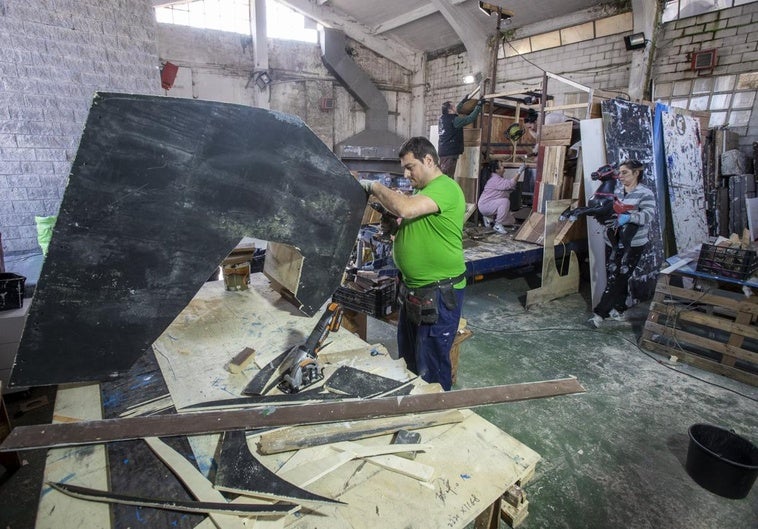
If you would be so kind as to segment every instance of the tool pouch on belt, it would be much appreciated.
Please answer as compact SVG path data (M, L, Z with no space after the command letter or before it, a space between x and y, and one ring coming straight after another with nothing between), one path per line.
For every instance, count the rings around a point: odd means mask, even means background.
M403 300L406 316L411 323L416 325L423 324L432 324L436 323L438 316L437 302L438 290L438 286L425 287L409 290L402 284L401 291L401 295Z
M438 316L438 301L440 297L448 310L456 309L457 299L453 285L461 280L465 276L461 275L456 278L440 281L430 285L409 290L404 283L400 283L400 300L404 305L406 316L410 323L417 325L422 324L433 324L437 322Z

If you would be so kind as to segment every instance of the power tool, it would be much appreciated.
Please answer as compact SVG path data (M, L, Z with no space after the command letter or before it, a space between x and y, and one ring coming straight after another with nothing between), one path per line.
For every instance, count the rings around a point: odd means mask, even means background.
M380 225L381 230L380 239L385 240L396 234L399 226L398 221L399 217L395 215L388 210L380 202L372 202L368 204L375 210L381 214Z
M318 352L324 347L324 343L329 333L338 331L341 325L343 312L341 306L335 302L331 302L304 343L293 347L285 358L280 367L279 372L283 374L278 381L277 388L284 393L295 393L323 379L323 369L317 360Z

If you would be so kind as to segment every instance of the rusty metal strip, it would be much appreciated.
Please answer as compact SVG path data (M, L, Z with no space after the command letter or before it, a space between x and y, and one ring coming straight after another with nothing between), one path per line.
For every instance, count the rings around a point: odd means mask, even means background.
M585 392L576 378L569 378L536 382L468 389L439 393L377 398L358 401L261 408L250 410L236 410L193 413L41 425L16 427L0 446L0 452L98 443L158 436L162 437L216 433L233 430L240 430L363 419L469 407L526 400Z

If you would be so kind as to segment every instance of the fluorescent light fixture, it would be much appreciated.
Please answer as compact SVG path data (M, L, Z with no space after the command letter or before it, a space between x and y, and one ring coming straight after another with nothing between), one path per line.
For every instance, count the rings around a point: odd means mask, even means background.
M624 41L626 50L633 50L640 49L645 47L648 41L645 37L644 33L640 32L624 37Z
M475 77L472 75L466 75L463 80L464 84L473 84L475 81Z

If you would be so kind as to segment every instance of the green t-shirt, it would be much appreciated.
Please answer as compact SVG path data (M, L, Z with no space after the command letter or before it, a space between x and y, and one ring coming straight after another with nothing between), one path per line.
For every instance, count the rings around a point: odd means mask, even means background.
M434 179L424 188L415 192L429 197L438 205L439 212L411 219L403 219L400 226L393 245L393 258L403 277L404 283L411 288L419 287L433 282L458 276L465 271L462 237L465 209L465 201L463 193L459 185L445 174ZM465 279L455 286L462 289L465 284Z

